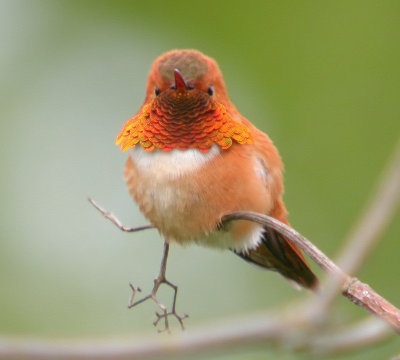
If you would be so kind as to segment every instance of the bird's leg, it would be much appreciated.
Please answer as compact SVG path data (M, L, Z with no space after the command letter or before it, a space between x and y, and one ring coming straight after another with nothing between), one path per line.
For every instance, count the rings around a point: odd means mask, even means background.
M154 281L154 285L151 293L145 297L135 302L134 300L136 293L142 290L139 288L135 288L131 283L132 294L130 302L128 308L132 308L150 299L152 299L162 312L160 313L156 312L157 320L153 323L156 327L160 321L160 320L164 319L164 328L158 331L160 332L165 331L170 331L168 319L169 316L174 316L179 322L183 331L184 328L183 320L189 316L185 314L182 316L178 315L176 311L176 304L178 287L166 279L166 269L169 250L169 244L165 241L164 246L163 257L161 262L160 271L157 277ZM167 307L158 300L156 296L159 288L163 283L170 287L174 290L174 294L172 306L172 311L170 312L167 311Z
M179 316L176 311L176 304L178 287L166 279L166 270L169 248L169 244L165 241L164 246L163 256L161 264L160 273L154 281L152 293L139 300L134 301L137 293L142 291L139 287L135 288L131 283L129 285L132 291L132 293L128 308L132 308L150 299L152 299L160 309L162 313L160 315L157 311L156 313L157 318L153 326L157 326L160 320L164 318L164 327L161 331L170 331L169 326L168 317L172 315L179 321L182 330L184 330L183 320L189 316L187 315ZM112 214L108 212L98 205L93 199L89 198L89 202L106 218L109 220L121 230L127 232L135 232L155 228L151 225L149 225L133 228L124 227L121 222ZM156 295L161 284L165 284L174 290L174 294L172 306L172 311L168 313L166 306L159 302Z

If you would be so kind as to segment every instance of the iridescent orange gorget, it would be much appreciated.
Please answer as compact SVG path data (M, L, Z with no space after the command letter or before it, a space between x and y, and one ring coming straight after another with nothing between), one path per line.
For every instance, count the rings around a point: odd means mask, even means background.
M204 92L196 89L177 89L172 87L161 92L154 100L143 106L137 114L125 123L116 140L116 144L121 146L121 150L125 151L140 144L144 150L150 152L157 148L167 152L174 149L184 150L191 149L197 149L201 152L208 152L213 144L217 144L221 149L226 150L232 145L234 141L240 144L252 144L251 131L243 124L232 119L227 112L225 106L216 102L211 96Z

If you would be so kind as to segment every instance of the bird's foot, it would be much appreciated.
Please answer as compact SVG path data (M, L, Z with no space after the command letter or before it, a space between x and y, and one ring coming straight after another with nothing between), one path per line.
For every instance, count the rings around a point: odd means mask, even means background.
M161 311L160 313L156 312L157 320L153 323L156 328L159 324L161 320L164 324L163 328L157 330L160 332L170 331L169 320L168 322L170 316L174 316L178 321L180 325L182 330L184 330L183 320L189 315L179 316L176 311L176 307L177 295L178 287L166 279L166 268L169 249L169 245L166 241L164 244L164 250L160 269L160 273L154 281L154 285L151 293L141 299L136 301L134 300L137 292L141 292L141 288L135 288L131 283L132 294L128 308L132 308L150 299L156 304ZM162 283L168 286L174 290L174 293L172 305L172 309L169 313L166 306L159 301L157 297L157 293Z
M139 287L135 288L132 284L129 284L132 291L131 298L128 307L130 309L150 299L156 304L160 311L155 313L157 318L153 324L155 327L159 327L160 322L164 324L162 328L158 328L158 332L171 332L170 328L169 317L171 316L175 317L178 321L183 331L185 328L182 321L188 317L187 313L181 316L176 312L176 307L177 295L178 287L170 282L163 276L160 274L154 281L154 286L152 292L148 295L136 301L135 300L137 293L142 291ZM168 311L166 306L159 301L156 296L159 288L163 284L165 284L173 289L174 293L172 306L172 310Z

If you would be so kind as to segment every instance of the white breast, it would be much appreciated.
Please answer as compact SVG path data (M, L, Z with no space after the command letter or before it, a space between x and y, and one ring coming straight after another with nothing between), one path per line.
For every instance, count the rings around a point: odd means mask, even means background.
M196 216L196 208L207 206L203 201L194 182L191 186L181 186L182 176L192 173L196 177L196 171L199 170L217 156L220 156L221 149L214 144L208 153L202 153L196 149L182 150L175 149L168 152L157 150L147 152L139 146L131 149L129 154L138 171L146 179L135 185L135 192L140 193L142 211L150 213L157 219L156 224L168 233L180 234L180 238L186 243L193 242L204 246L215 247L223 249L232 248L236 250L245 252L258 246L261 239L261 235L263 230L261 226L255 226L240 238L234 239L229 231L217 231L189 236L190 230L186 229L185 219L189 216ZM262 163L254 157L254 173L264 181L267 176ZM170 236L167 240L172 241L177 240Z
M220 150L218 146L214 145L208 153L202 153L196 149L180 150L175 149L171 151L167 152L158 149L151 152L147 152L139 146L130 150L130 156L138 171L142 177L142 181L136 183L134 191L141 199L141 204L142 211L151 213L156 217L158 224L168 228L184 226L179 220L183 218L188 208L195 209L200 206L198 192L201 191L194 186L182 186L181 177L187 174L191 174L195 177L197 171L208 162L212 160L215 156L219 156Z
M139 170L149 174L154 180L171 179L179 177L187 173L197 170L220 153L220 149L215 143L207 153L201 153L199 150L195 149L182 150L174 149L168 152L157 149L151 152L146 152L140 145L130 150L130 155L133 161Z

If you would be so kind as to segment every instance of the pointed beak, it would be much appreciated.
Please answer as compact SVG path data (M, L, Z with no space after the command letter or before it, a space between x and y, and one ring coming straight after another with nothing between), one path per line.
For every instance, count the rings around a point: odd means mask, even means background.
M188 88L186 83L182 75L178 69L174 69L175 87L176 90L178 90L178 92L182 92L187 90Z

